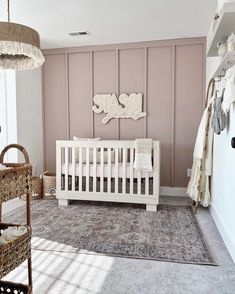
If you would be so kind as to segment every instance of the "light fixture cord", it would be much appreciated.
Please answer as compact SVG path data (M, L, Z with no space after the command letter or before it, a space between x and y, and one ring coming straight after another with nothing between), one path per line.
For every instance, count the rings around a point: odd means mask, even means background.
M7 10L8 18L8 22L10 22L10 0L7 0Z

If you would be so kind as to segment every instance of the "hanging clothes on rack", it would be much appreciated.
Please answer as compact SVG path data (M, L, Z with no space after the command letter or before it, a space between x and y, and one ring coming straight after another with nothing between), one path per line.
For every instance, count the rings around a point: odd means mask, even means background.
M215 96L213 106L212 125L212 127L215 133L218 135L226 128L227 122L227 118L222 108L222 104L223 100L224 92L225 89L223 89L222 94L220 97L218 94L218 90L215 91Z
M234 66L227 70L225 76L225 88L224 95L223 99L222 108L225 114L228 112L231 106L235 101L235 64Z
M187 191L188 195L196 202L197 206L199 203L205 207L209 205L211 201L210 180L212 173L212 157L213 135L213 130L211 125L213 108L212 105L214 101L214 94L215 80L213 79L209 81L207 92L206 105L198 131L193 156L193 161L192 172Z

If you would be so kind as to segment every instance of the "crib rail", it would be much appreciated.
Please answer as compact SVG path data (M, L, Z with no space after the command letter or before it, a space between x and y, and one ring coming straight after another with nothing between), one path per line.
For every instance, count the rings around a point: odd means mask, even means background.
M60 204L67 204L68 200L75 199L125 202L144 203L151 206L158 204L159 198L160 162L160 145L158 141L153 141L152 156L153 170L151 173L136 171L134 168L134 160L135 156L134 141L113 140L91 141L73 141L56 141L56 170L57 194Z

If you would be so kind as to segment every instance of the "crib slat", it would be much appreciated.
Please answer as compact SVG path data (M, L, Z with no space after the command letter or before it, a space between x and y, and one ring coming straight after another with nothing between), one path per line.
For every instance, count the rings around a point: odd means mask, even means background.
M75 155L75 149L76 148L72 147L72 191L75 191L75 175L76 171L75 168L76 170Z
M62 178L61 173L61 166L62 160L61 151L62 151L61 147L57 146L56 151L56 184L57 188L56 186L57 191L58 191L62 190L61 179Z
M90 167L89 162L89 148L86 148L86 192L89 192L89 176L90 172L89 171Z
M130 194L133 194L133 174L134 170L133 166L134 158L134 150L132 147L130 150Z
M83 158L82 153L82 148L79 147L79 192L83 191L82 190L82 156Z
M159 191L160 173L160 149L158 145L158 148L154 148L153 151L153 159L154 165L153 182L153 195L159 197Z
M101 167L100 174L100 192L104 192L104 148L101 148L100 165L100 169Z
M93 192L96 192L96 185L97 187L96 182L96 172L97 168L96 164L97 158L97 149L95 148L93 148Z
M68 191L68 167L69 169L68 163L69 165L68 160L68 147L65 147L65 191Z
M141 195L141 171L137 171L137 194L140 195Z
M117 195L118 191L118 161L119 149L117 148L115 148L115 192Z
M122 174L122 194L125 194L126 192L126 170L127 154L127 150L125 147L123 150L123 159Z
M107 188L108 193L111 193L111 148L108 148L108 180L107 178L108 182L108 190Z
M149 173L145 172L145 195L149 195Z

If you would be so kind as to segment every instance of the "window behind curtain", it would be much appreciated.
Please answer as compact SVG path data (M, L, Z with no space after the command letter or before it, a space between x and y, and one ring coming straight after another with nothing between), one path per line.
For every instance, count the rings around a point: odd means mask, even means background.
M0 69L0 151L8 144L15 143L17 142L17 126L16 121L17 123L16 110L16 88L15 71L9 70L4 71ZM10 150L6 156L5 161L12 162L17 162L17 150Z

